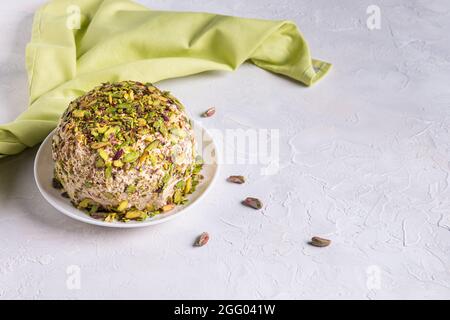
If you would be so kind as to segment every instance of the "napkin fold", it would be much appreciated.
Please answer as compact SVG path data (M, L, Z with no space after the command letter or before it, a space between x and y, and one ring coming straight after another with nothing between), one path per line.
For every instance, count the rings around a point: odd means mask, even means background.
M154 83L161 80L189 75L212 70L234 70L243 63L248 61L266 70L293 78L308 86L314 84L327 73L331 64L311 58L308 46L295 24L289 21L276 21L240 18L215 14L155 11L129 0L53 0L46 4L35 13L31 40L26 49L26 62L29 86L29 108L14 121L0 126L0 157L15 154L42 141L56 125L61 115L71 101L103 82L129 80Z

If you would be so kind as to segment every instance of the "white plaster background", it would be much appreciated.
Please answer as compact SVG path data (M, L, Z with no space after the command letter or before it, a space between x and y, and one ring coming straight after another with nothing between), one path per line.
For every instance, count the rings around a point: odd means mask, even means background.
M211 299L253 298L257 299L306 298L333 299L450 298L450 164L450 4L447 0L433 1L270 0L248 1L235 0L221 1L201 0L179 1L140 1L156 9L206 11L249 17L295 20L309 42L314 56L334 63L333 71L317 86L306 88L247 64L234 73L212 73L160 83L183 101L197 120L199 113L212 104L218 109L217 116L202 123L210 128L279 128L281 135L281 171L276 176L260 176L258 166L225 166L217 183L207 198L191 213L164 225L138 230L111 230L83 224L59 214L40 196L33 179L32 166L36 148L0 161L0 298L86 298L91 299L164 298ZM26 105L26 77L24 67L24 47L29 38L33 12L43 0L4 1L0 13L0 72L0 122L12 120ZM366 7L372 3L381 7L382 30L369 31L366 26ZM66 289L66 267L77 264L81 269L81 290ZM249 195L260 197L266 205L262 211L254 211L240 206L240 200ZM331 247L321 249L308 246L307 240L314 235L322 235L333 240ZM380 289L368 288L368 267L373 265L381 271ZM213 238L205 248L192 248L193 239L203 231L208 231ZM231 174L245 174L249 182L242 186L227 184L224 179Z

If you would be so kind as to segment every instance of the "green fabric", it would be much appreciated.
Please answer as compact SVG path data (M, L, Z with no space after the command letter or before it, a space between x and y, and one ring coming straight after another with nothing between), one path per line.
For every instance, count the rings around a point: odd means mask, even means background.
M288 21L274 21L239 18L214 14L154 11L129 0L52 0L35 13L31 40L26 49L26 63L29 81L29 108L11 123L0 125L0 157L15 154L42 141L55 126L69 102L103 82L111 81L130 80L153 83L165 79L190 75L211 70L233 70L246 61L272 72L278 73L295 79L310 86L327 73L331 65L311 58L308 45L294 24ZM81 15L80 29L75 29L78 7Z

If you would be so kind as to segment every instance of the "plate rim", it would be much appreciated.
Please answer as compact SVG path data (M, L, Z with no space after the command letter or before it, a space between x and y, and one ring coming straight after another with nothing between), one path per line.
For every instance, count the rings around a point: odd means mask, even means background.
M164 218L150 221L145 221L133 223L113 222L114 223L93 219L95 218L90 217L84 212L74 207L74 209L81 212L86 216L81 216L73 213L60 207L60 205L53 200L53 196L47 193L38 178L38 168L39 160L43 152L44 146L48 144L54 133L56 128L52 130L42 142L35 156L33 168L34 179L40 193L49 204L60 213L78 221L93 225L111 228L138 228L151 226L170 221L175 218L180 216L191 209L206 196L215 183L219 174L220 167L218 159L220 159L219 151L213 137L209 131L198 123L193 121L194 127L199 129L207 135L213 145L213 149L215 153L215 162L214 164L216 168L210 182L202 193L191 203L177 212Z

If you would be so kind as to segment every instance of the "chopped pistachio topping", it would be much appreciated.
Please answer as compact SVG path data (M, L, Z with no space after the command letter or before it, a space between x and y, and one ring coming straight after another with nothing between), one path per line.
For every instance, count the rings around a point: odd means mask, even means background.
M145 212L138 210L130 210L132 211L128 211L125 215L125 218L128 219L135 219L143 216L144 214L145 216Z
M135 152L131 152L127 154L123 157L123 162L128 163L136 161L140 156L140 153L136 151Z
M83 118L85 114L85 111L83 110L73 110L72 114L73 114L74 117L79 118Z
M95 149L99 149L104 147L108 145L110 143L106 142L95 142L91 144L91 148Z
M137 189L136 186L132 185L128 185L130 186L127 186L126 193L131 194L135 192L136 192Z
M88 204L91 204L91 199L87 198L84 199L77 205L81 208L86 208L90 205Z
M176 207L175 206L174 204L166 204L168 205L164 205L161 210L163 211L161 212L167 212L172 210Z
M128 205L128 201L127 200L123 200L123 202L122 200L117 208L117 211L121 212L125 210L126 209Z
M109 157L108 153L103 149L98 149L98 153L101 158L105 161L108 161Z

